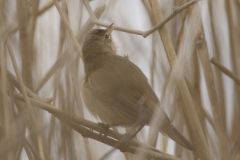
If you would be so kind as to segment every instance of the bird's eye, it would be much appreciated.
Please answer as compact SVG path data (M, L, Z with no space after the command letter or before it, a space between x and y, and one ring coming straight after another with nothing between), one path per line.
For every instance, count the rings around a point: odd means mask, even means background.
M106 34L105 37L106 39L110 39L111 38L109 34Z

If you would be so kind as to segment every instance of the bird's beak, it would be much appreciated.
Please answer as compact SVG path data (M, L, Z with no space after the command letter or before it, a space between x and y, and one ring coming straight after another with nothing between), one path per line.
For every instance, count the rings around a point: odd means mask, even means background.
M115 27L113 22L107 29L108 31L107 30L108 34L109 35L110 35L114 29Z

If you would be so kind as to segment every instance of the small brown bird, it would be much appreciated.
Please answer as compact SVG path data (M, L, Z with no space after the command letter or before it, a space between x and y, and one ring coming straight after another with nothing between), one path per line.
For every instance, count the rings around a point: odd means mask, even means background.
M140 117L145 125L149 125L152 116L159 102L157 97L149 84L147 79L143 72L133 63L126 58L116 55L116 47L112 39L111 34L114 28L111 24L108 29L93 29L86 35L82 46L82 50L85 72L85 79L83 85L82 93L85 104L92 115L111 126L123 126L121 127L132 126ZM164 110L161 108L162 123L161 121L160 131L182 146L193 151L195 150L194 146L184 137L183 137L171 123ZM140 101L144 101L142 103L140 106Z

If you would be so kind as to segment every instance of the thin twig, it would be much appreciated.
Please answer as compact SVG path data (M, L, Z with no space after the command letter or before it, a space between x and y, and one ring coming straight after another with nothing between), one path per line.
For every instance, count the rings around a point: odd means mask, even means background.
M20 72L18 68L17 63L15 58L9 41L8 40L7 45L8 49L12 62L15 72L17 76L17 78L20 84L21 90L22 94L23 92L25 102L26 102L28 110L30 111L30 114L29 114L33 123L33 127L34 126L38 128L39 128L39 126L34 112L28 96L27 93L26 89L23 83L23 80L21 76ZM44 155L42 145L42 139L38 134L37 139L39 146L39 152L41 156L41 158L45 159L44 158Z
M209 148L205 137L199 120L196 111L194 107L194 104L189 91L185 80L183 76L178 73L178 65L176 64L179 64L178 59L175 52L174 47L172 43L171 38L166 28L162 26L162 28L158 30L162 40L168 59L172 69L177 82L178 87L184 102L185 112L186 112L191 129L194 134L194 146L195 146L198 153L199 158L206 160L211 160L212 158L211 157ZM149 0L150 5L152 10L155 17L156 22L158 23L162 21L163 17L159 4L157 0Z
M219 148L220 158L223 160L229 159L228 145L226 137L226 133L223 126L223 122L221 116L219 108L219 104L218 102L216 90L214 82L212 70L209 60L208 51L207 46L205 41L201 40L199 41L198 42L198 54L200 58L202 65L203 69L208 92L209 98L211 105L212 111L215 127L215 129L219 144L218 146Z
M240 78L237 76L235 74L225 67L219 62L214 58L212 57L210 61L214 66L215 64L215 68L216 67L221 71L228 76L239 85L240 85Z
M102 136L97 133L92 131L96 131L100 133L104 133L107 131L104 129L99 125L90 121L84 119L84 118L70 114L64 111L53 106L37 100L30 98L29 98L31 102L32 103L38 107L49 112L57 118L61 120L62 122L66 123L72 128L77 131L85 137L91 138L111 146L114 147L125 135L120 134L112 130L108 130L106 136ZM126 151L134 154L137 151L131 147L143 147L145 151L146 154L147 152L147 157L152 157L156 159L163 160L167 159L172 160L181 160L178 158L165 153L163 153L154 148L140 142L134 141L136 140L131 140L129 143L129 148L126 149ZM14 93L14 95L17 99L22 101L24 100L24 96L22 94ZM111 137L113 138L108 138ZM122 148L117 148L120 149Z
M119 142L119 141L114 140L105 136L103 137L87 129L72 122L63 120L62 118L56 117L58 118L63 122L65 123L73 129L84 136L84 135L89 138L96 140L113 147L116 147L116 144L120 143ZM129 152L130 153L135 154L139 152L143 152L145 156L145 158L149 159L162 160L183 160L179 158L168 154L166 153L161 153L155 152L140 148L131 146L127 147L129 148L124 148L125 152ZM118 149L121 150L120 146L118 146Z
M211 0L206 2L208 3L209 18L209 24L210 28L209 31L210 35L212 38L211 44L212 52L217 59L221 59L221 48L222 44L220 44L219 40L219 36L218 31L219 25L216 24L218 23L214 23L218 14L215 15L215 2ZM227 122L227 117L226 113L227 107L226 105L227 101L225 95L225 91L223 78L220 71L216 70L215 69L215 74L214 74L217 80L216 83L216 87L219 99L219 103L224 123L224 126L226 126ZM231 33L231 31L228 32ZM236 97L238 97L237 94ZM225 2L227 2L226 0ZM207 36L206 34L205 36Z
M192 5L196 3L201 0L193 0L179 7L175 7L174 10L171 15L170 15L165 19L149 30L145 31L134 30L121 27L115 25L114 31L115 30L116 30L124 32L138 35L142 35L145 38L152 33L163 26L174 17L183 10ZM92 22L96 24L104 27L108 27L109 25L109 24L102 22L96 18L96 17L91 9L91 8L87 1L85 0L83 0L83 2L85 5L91 18Z
M71 114L68 113L49 104L44 103L44 102L29 98L32 103L36 105L36 107L40 108L49 112L56 115L59 115L64 118L79 124L96 131L100 133L103 133L107 131L101 127L101 126L97 124L87 120L81 117ZM108 136L109 136L116 139L121 139L125 136L123 135L111 130L108 131ZM138 142L132 141L131 140L130 144L136 146L141 146L146 147L146 149L152 150L158 152L159 152L158 150L154 148L144 144ZM19 100L23 101L24 99L22 94L15 93L14 96Z
M74 52L74 48L70 45L66 47L66 48L63 52L58 58L54 64L45 75L43 79L40 81L35 90L35 92L39 92L39 91L45 84L55 72L63 66L68 60L71 56L70 54ZM84 24L84 25L77 35L77 37L76 35L78 41L81 42L85 33L94 26L90 19ZM105 5L103 5L96 8L96 10L94 12L97 16L98 17L102 16L101 15L105 9Z
M26 151L27 156L29 160L34 160L35 159L33 154L31 150L28 145L24 142L23 141L23 146L25 151Z
M19 28L19 26L17 22L16 23L9 27L4 30L2 35L0 37L4 36L4 34L7 35L15 33ZM38 11L37 16L40 16L41 15L46 11L51 8L54 4L53 2L50 2L48 3L44 6Z
M187 3L179 7L175 7L171 15L170 15L158 24L151 29L147 31L146 30L143 35L144 39L146 37L155 31L160 28L164 25L179 13L190 6L202 0L193 0L191 1L190 1Z
M7 116L9 111L9 102L7 97L8 91L8 87L7 74L6 57L4 49L5 50L6 50L3 44L3 40L1 40L0 43L0 59L1 65L0 63L1 69L1 84L2 82L1 88L2 106L4 109L4 115L7 115L4 118L4 123L0 125L4 125L5 126L4 130L5 128L6 133L9 133L10 129L10 117Z
M75 36L75 35L72 30L64 14L64 13L61 8L57 1L58 0L54 0L54 3L59 13L66 28L73 42L75 48L81 58L82 58L81 48Z
M224 1L225 3L224 7L225 5L227 24L228 32L229 40L228 38L229 50L230 60L232 63L232 70L236 75L240 75L239 68L239 51L238 47L239 43L239 36L238 36L240 32L239 25L240 24L238 18L236 21L235 16L240 14L239 13L239 0L238 2L232 1ZM240 118L240 110L238 109L233 111L235 112L234 113L231 118L232 118L232 123L230 128L230 138L232 142L239 141L240 139L240 134L239 136L240 130L239 124ZM240 102L240 88L236 85L238 84L234 84L234 89L233 93L234 95L232 100L233 102L233 106L239 106ZM223 109L226 109L223 111L226 111L227 107Z

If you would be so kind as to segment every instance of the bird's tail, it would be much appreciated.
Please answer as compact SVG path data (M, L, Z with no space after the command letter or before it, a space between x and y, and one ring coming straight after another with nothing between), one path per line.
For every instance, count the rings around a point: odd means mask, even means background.
M168 136L170 138L180 145L187 149L192 150L190 151L195 151L195 149L192 143L189 142L185 137L181 135L175 127L175 125L174 127L171 123L167 123L167 124L164 125L163 123L163 126L161 128L161 132L162 132Z

